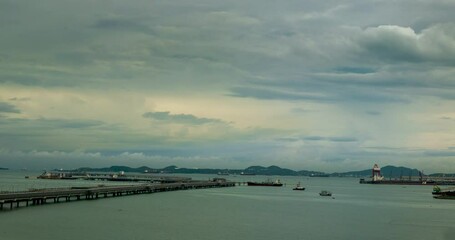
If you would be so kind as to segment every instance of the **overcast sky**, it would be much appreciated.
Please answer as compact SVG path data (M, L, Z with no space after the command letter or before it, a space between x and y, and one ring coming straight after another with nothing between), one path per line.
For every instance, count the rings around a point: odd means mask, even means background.
M276 165L297 170L305 169L331 172L371 168L373 164L405 166L421 169L426 173L439 172L455 172L455 14L455 1L451 0L290 0L286 1L266 0L129 0L46 0L34 1L0 0L0 167L39 169L50 168L96 167L115 165L162 167L170 165L194 167L244 168L253 165Z

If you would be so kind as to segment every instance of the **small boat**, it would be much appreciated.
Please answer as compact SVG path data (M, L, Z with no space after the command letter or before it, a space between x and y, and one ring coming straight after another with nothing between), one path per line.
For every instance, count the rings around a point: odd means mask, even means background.
M437 199L455 199L455 189L451 188L443 190L438 187L439 186L434 186L433 189L432 194L434 195L433 197Z
M280 187L284 185L280 182L281 181L277 179L275 182L273 182L269 180L268 180L265 182L247 182L247 185L250 186L267 186Z
M332 193L329 191L324 190L320 192L319 195L322 196L332 196Z
M443 194L439 195L433 196L433 198L438 199L446 199L455 200L455 194L452 195L448 194Z
M303 187L299 184L301 183L299 181L296 186L296 187L293 188L293 190L298 190L302 191L305 190L305 187Z
M432 194L435 195L440 195L441 193L441 188L439 186L435 185L433 188Z

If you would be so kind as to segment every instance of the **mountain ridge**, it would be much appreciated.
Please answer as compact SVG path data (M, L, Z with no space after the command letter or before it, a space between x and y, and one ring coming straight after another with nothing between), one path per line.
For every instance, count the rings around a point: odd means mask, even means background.
M273 165L268 167L260 166L251 166L244 169L212 168L180 168L174 165L171 165L163 168L152 168L145 166L137 167L137 168L125 166L115 166L99 168L94 168L84 167L72 170L70 171L85 172L118 172L122 171L124 172L169 173L196 174L232 174L267 175L296 176L317 176L346 177L367 177L371 176L371 169L368 169L356 171L340 172L328 173L318 171L304 170L294 170ZM399 167L388 165L381 168L382 175L387 178L409 177L409 176L413 177L423 175L418 169L399 166ZM443 175L448 176L455 176L455 174L450 174L434 173L427 176L439 176Z

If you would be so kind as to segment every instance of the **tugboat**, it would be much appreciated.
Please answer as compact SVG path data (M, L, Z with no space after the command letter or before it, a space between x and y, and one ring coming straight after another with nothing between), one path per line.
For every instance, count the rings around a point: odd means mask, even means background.
M434 186L433 189L432 194L434 195L433 198L440 199L455 199L455 189L447 189L443 190L438 187L439 186Z
M247 182L247 185L250 186L265 186L280 187L284 185L280 182L280 180L278 179L274 182L273 182L269 180L268 180L265 182Z
M435 195L441 195L441 188L439 186L435 185L433 188L432 194Z
M322 196L332 196L332 193L329 191L324 190L320 192L319 195Z
M298 190L302 191L305 190L305 187L303 187L299 184L301 183L299 181L296 186L296 187L293 188L293 190Z

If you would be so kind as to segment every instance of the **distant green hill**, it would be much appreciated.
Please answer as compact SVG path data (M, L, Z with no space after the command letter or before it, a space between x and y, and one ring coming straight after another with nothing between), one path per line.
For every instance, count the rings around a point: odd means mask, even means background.
M114 166L103 168L81 168L70 171L89 172L118 172L122 171L127 172L133 172L164 173L200 174L213 174L222 173L235 174L270 175L293 176L323 176L327 174L323 172L304 170L296 171L289 169L280 167L273 165L268 167L258 166L251 166L244 169L222 169L200 168L180 168L174 165L163 168L152 168L144 166L138 168L134 168L125 166ZM405 167L386 166L381 168L381 174L386 178L415 177L420 175L420 171L417 169L413 169ZM371 169L366 169L366 170L337 173L337 172L328 175L332 177L368 177L372 175ZM448 177L451 176L455 176L455 174L443 174L440 173L436 174L432 174L429 176L436 176L443 175Z
M179 168L173 165L163 168L158 168L156 169L143 166L138 168L133 168L125 166L114 166L103 168L91 168L85 167L70 171L87 172L118 172L122 171L127 172L135 172L162 173L172 173L195 174L216 174L220 173L237 174L270 175L295 176L305 176L326 174L322 172L304 170L298 171L290 170L292 169L281 168L277 166L271 166L267 167L259 166L251 166L247 168L243 169L221 169L199 168Z
M406 177L413 176L411 177L420 176L420 171L418 170L400 166L401 167L391 166L386 166L381 168L381 175L385 177L386 178L395 178ZM331 176L350 177L368 177L372 175L372 169L367 169L365 170L357 171L353 171L341 173L334 173L330 174Z
M430 174L429 176L434 177L455 177L455 173L451 173L447 174L443 173L432 173L434 174Z

